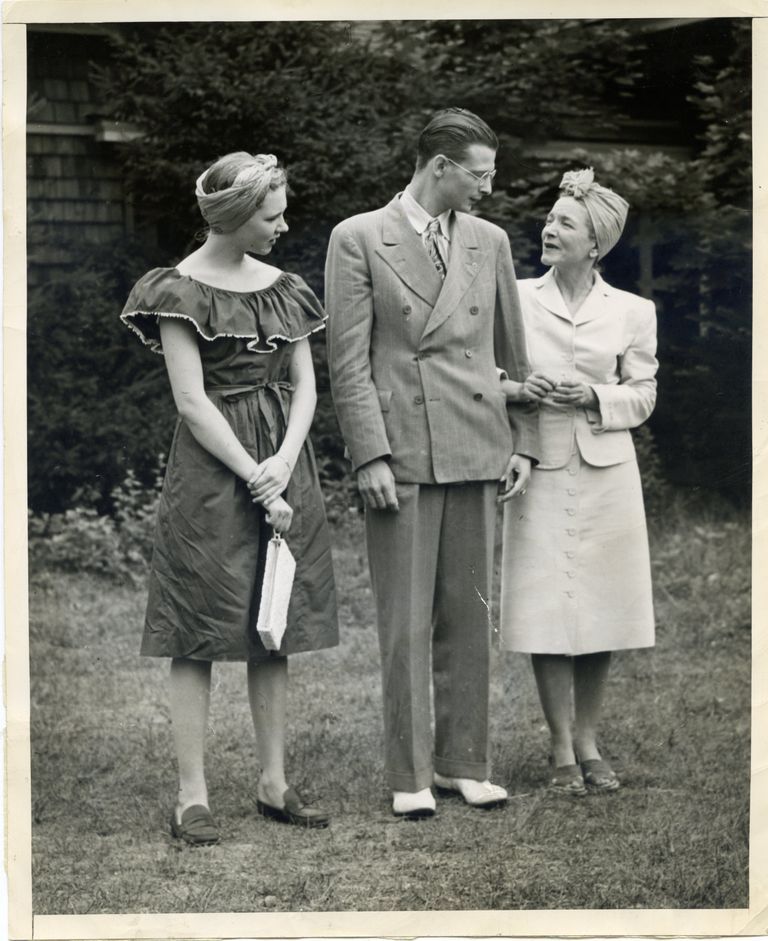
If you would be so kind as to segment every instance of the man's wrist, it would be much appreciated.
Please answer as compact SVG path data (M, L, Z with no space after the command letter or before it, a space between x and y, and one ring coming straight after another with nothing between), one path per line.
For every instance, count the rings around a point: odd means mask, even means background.
M500 385L508 403L518 403L526 401L523 392L524 384L508 378L500 378Z

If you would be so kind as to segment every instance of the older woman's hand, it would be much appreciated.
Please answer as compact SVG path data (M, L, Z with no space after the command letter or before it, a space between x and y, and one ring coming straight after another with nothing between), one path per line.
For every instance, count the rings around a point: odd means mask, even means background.
M291 525L293 514L293 510L281 496L264 506L267 512L266 519L267 523L273 527L277 532L284 533L288 531Z
M555 386L550 399L558 404L599 410L599 401L593 389L584 383L561 379Z
M501 387L506 396L507 402L520 403L538 402L545 398L550 391L555 388L555 382L542 373L534 372L521 383L507 378L501 380Z
M532 401L542 401L556 386L556 382L542 372L534 371L525 380L522 385L522 390L523 400Z

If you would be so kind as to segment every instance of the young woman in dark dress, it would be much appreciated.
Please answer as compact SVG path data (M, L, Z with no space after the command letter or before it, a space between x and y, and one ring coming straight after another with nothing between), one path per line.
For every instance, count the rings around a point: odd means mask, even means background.
M324 327L325 313L304 280L251 256L265 256L286 230L286 175L273 156L234 153L218 159L197 181L196 196L209 230L205 242L175 267L152 269L136 283L120 318L155 352L164 354L178 416L159 508L141 654L171 658L170 703L180 789L170 825L174 835L194 844L218 842L220 831L210 812L204 768L204 742L208 716L212 660L247 661L247 688L262 770L255 792L260 813L282 821L312 827L326 826L329 814L305 804L286 779L284 765L288 654L334 646L338 641L335 592L328 532L314 458L307 438L317 398L308 336ZM279 652L265 649L256 630L266 550L273 528L283 533L297 563L286 632Z

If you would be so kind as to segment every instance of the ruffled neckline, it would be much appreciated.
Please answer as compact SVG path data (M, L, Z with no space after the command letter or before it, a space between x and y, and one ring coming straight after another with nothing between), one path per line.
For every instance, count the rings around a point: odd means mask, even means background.
M280 281L285 278L290 276L286 271L280 271L278 275L270 284L263 288L253 289L246 291L237 291L212 285L180 272L178 268L172 267L170 268L161 268L153 270L167 272L169 275L178 277L179 279L188 281L198 288L205 289L215 292L235 296L245 296L253 294L262 294L270 291L278 286Z
M282 271L271 284L263 288L249 291L234 291L201 282L172 268L154 268L135 283L120 318L153 352L162 353L158 323L161 317L182 318L192 324L201 338L210 341L227 337L247 340L246 347L250 352L269 353L276 349L280 341L295 342L324 327L326 316L315 294L298 274Z

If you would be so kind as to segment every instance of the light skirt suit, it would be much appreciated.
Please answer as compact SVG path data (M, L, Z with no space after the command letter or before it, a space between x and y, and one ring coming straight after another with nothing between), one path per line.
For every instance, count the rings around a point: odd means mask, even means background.
M527 492L504 505L500 630L502 648L526 653L576 655L654 645L654 623L649 552L642 491L634 447L629 429L641 425L651 413L656 399L656 320L653 302L610 286L596 273L593 289L574 316L568 311L551 270L541 278L518 281L531 367L554 380L568 379L592 386L601 405L598 411L544 401L539 406L540 463L534 468Z

